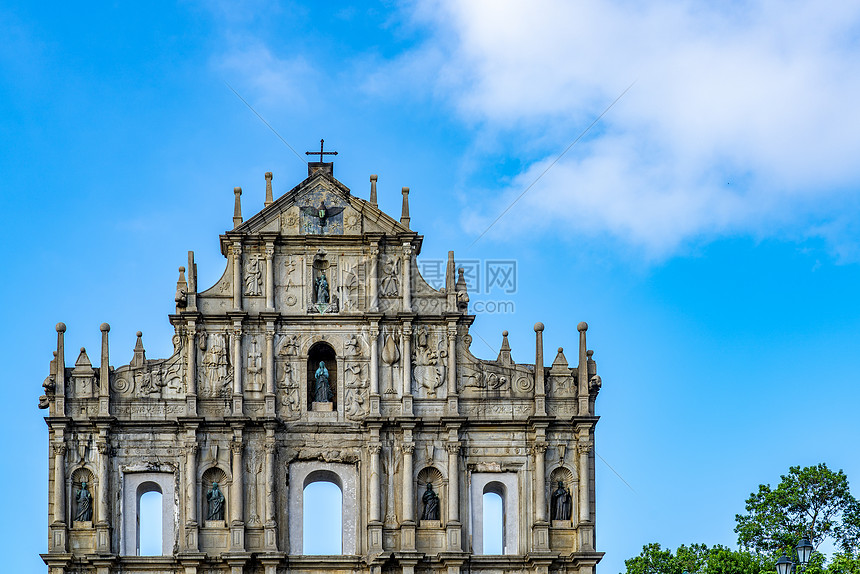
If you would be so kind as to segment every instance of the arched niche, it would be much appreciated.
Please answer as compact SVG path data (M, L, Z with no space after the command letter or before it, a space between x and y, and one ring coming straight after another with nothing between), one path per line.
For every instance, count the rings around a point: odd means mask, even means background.
M308 351L307 368L307 384L308 410L313 410L313 404L316 403L326 404L316 400L316 389L316 373L321 362L324 364L328 372L329 384L329 394L331 406L331 410L337 410L337 391L338 387L337 380L337 359L335 350L330 344L324 341L320 341L311 346Z
M570 525L577 515L577 500L578 482L573 472L568 468L562 466L554 469L549 476L549 483L546 488L548 509L547 515L551 520L554 525L559 521L568 526ZM560 482L563 490L565 490L569 496L569 508L567 511L568 517L558 518L558 509L554 509L554 505L558 504L557 497L557 493Z
M84 526L91 525L95 518L96 490L97 486L95 482L94 475L89 469L82 467L72 472L71 477L71 495L69 499L71 510L72 523L73 527ZM89 496L82 493L85 489Z
M441 522L444 512L443 497L447 496L447 492L444 492L444 479L441 471L434 467L430 466L424 468L418 473L417 478L416 505L418 521L437 520ZM426 503L424 502L424 498L428 485L431 485L432 489L435 493L438 500L438 515L436 519L425 518Z
M199 490L201 498L200 516L204 519L204 524L208 527L226 526L229 519L228 513L229 505L228 501L230 480L225 471L218 467L211 467L203 472L201 480L201 487ZM213 489L213 483L218 485L218 489L223 497L220 510L220 518L211 518L212 511L218 511L216 496L209 496Z

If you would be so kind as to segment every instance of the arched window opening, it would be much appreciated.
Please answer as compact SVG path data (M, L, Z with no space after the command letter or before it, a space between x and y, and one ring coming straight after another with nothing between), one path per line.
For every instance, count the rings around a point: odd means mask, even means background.
M327 405L330 405L331 410L337 410L337 368L336 353L330 345L324 342L318 342L309 349L307 369L308 391L308 409L313 411L315 403L318 410L328 410Z
M327 479L310 480L304 488L303 497L303 546L302 555L343 555L342 533L343 507L342 489L334 482Z
M137 556L161 556L163 552L163 495L159 486L154 483L144 483L138 488L137 529Z
M504 502L505 494L503 485L499 483L490 483L485 486L482 499L483 513L483 555L498 555L505 554L505 513Z

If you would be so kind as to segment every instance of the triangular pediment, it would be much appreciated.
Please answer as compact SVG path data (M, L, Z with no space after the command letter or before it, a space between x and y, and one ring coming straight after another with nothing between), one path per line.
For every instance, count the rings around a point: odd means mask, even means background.
M233 233L251 234L272 233L295 236L310 235L360 235L364 233L381 233L388 234L411 233L408 228L367 201L353 196L349 188L328 173L317 171L286 193L234 229Z

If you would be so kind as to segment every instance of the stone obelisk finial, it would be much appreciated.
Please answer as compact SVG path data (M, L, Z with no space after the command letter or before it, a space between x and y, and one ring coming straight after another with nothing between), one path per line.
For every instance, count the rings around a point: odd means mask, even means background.
M537 322L534 327L536 335L536 349L535 372L535 415L538 416L546 415L545 402L546 391L545 386L544 358L543 353L543 338L544 324L541 322Z
M377 181L378 177L375 173L370 176L371 189L370 187L370 204L375 207L378 207L377 198Z
M241 210L241 198L242 191L241 187L235 187L234 190L235 201L234 202L234 211L233 220L234 228L240 225L243 220Z
M265 208L273 203L272 181L273 177L272 172L265 172L266 186L266 197L264 203Z
M100 416L106 416L110 415L109 402L109 349L108 334L110 327L108 323L101 323L100 330L102 335L101 340L101 352L99 372L99 412Z
M410 223L409 206L408 195L409 197L409 187L402 187L402 193L403 197L402 206L402 212L400 220L401 224L408 228Z

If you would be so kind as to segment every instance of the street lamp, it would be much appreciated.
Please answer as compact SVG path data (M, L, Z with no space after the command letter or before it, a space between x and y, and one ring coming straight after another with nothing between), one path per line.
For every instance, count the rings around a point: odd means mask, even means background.
M805 535L795 548L798 562L801 568L802 573L810 559L813 548L811 543ZM793 574L795 565L786 555L784 551L776 563L777 574Z

